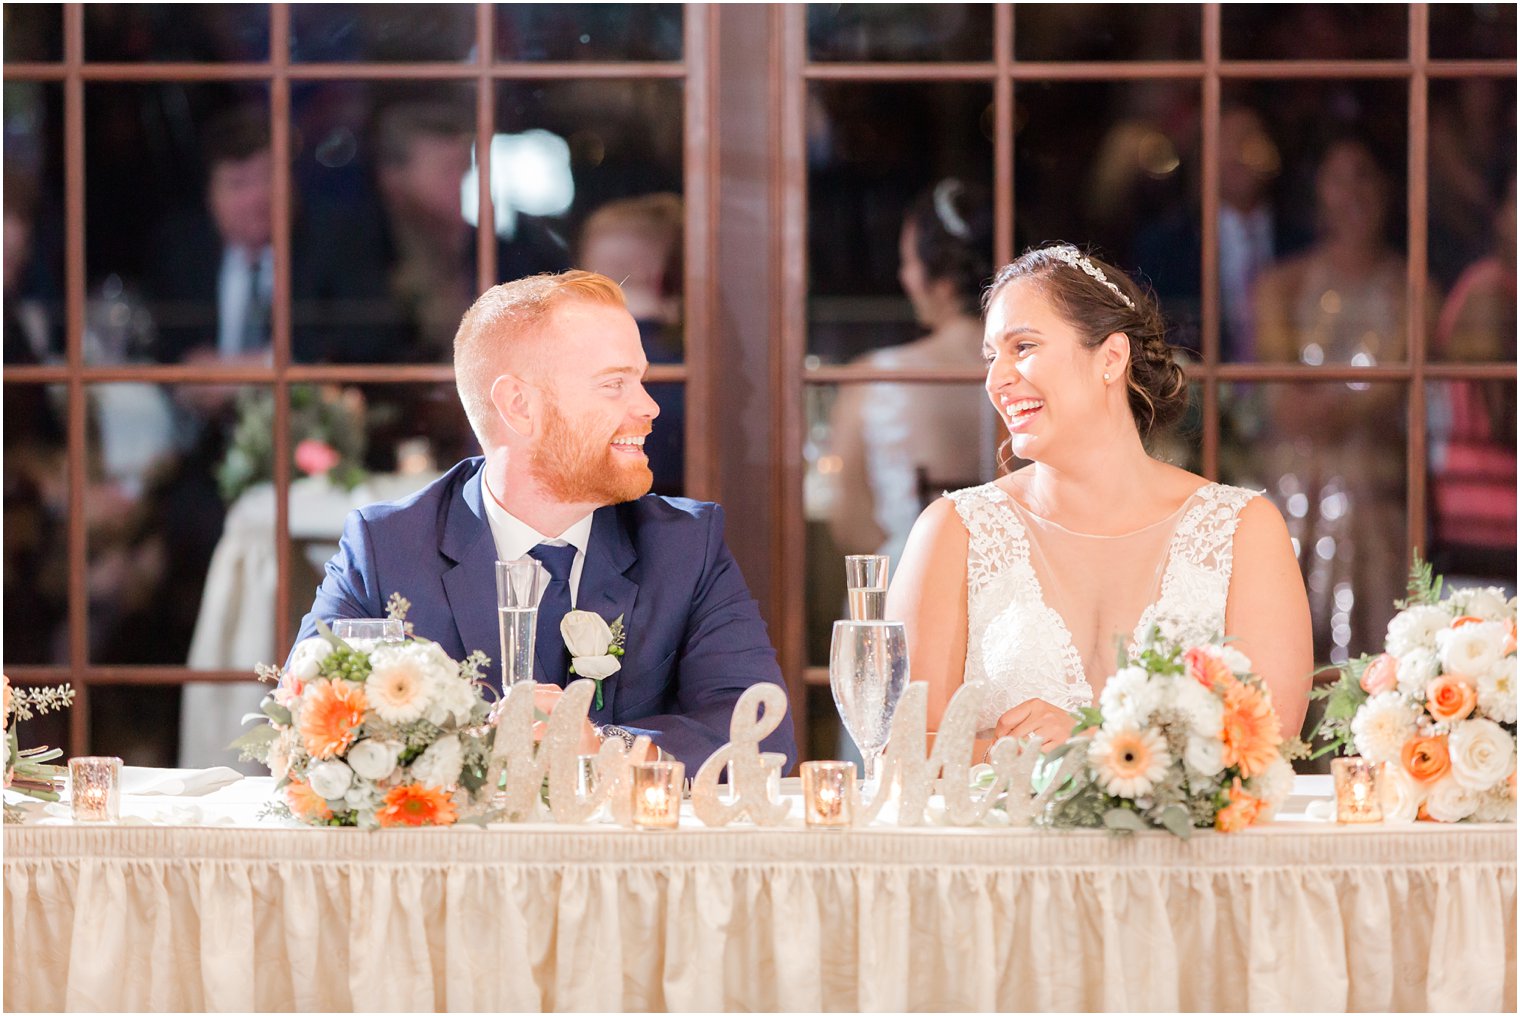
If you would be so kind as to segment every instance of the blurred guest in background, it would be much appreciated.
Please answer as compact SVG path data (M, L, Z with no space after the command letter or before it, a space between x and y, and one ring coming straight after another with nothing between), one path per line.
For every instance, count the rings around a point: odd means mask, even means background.
M841 464L838 495L830 522L831 535L843 553L883 553L896 562L924 502L920 482L935 491L977 483L991 457L982 453L983 411L979 385L879 384L843 386L833 411L830 445ZM980 295L992 272L992 206L986 189L950 177L919 196L910 207L901 228L899 282L910 300L918 323L929 334L908 344L873 351L855 362L860 365L888 369L981 369L982 328L979 310Z
M5 364L36 364L58 359L61 354L61 322L52 320L44 303L26 292L26 276L34 266L34 225L36 218L38 195L35 183L29 176L7 170L4 179L4 217L3 300L4 304L3 355Z
M672 193L659 193L609 202L590 215L581 231L579 267L618 280L638 328L650 364L682 363L684 355L682 286L684 213L681 197ZM684 488L684 385L652 385L649 392L661 409L659 424L646 439L645 450L654 478L653 492L678 497Z

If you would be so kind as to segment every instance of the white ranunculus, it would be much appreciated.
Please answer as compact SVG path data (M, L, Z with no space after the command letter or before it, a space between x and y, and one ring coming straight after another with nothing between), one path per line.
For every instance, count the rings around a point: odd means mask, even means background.
M457 735L449 735L434 742L411 765L409 771L410 777L414 782L433 787L447 787L457 783L461 773L463 761L463 748Z
M1437 782L1430 790L1424 803L1425 809L1429 817L1439 822L1457 822L1469 817L1476 811L1479 799L1478 794L1464 786L1452 777L1448 776Z
M1211 738L1218 738L1222 729L1223 719L1223 703L1215 693L1194 680L1187 678L1174 679L1171 690L1173 706L1186 720L1190 733Z
M1224 768L1222 743L1216 736L1193 736L1188 738L1184 753L1184 761L1187 767L1202 776L1209 777L1217 775Z
M1418 811L1425 798L1425 788L1408 773L1399 762L1394 762L1383 766L1378 779L1384 822L1395 824L1413 823L1418 818Z
M451 721L459 724L468 723L479 694L468 680L456 675L434 681L432 692L432 703L427 717L434 725L442 727Z
M606 654L611 644L613 636L608 623L599 615L591 611L573 610L566 613L561 622L560 630L571 657L592 657Z
M1507 779L1515 766L1515 739L1495 722L1481 718L1467 720L1457 723L1448 738L1452 778L1470 790L1484 791Z
M287 672L304 682L315 680L319 674L321 664L332 651L332 646L322 637L312 637L303 640L294 647L291 654Z
M1477 682L1478 706L1481 712L1489 718L1502 723L1515 723L1517 718L1516 689L1516 661L1513 657L1503 660L1486 674L1480 675Z
M1465 615L1477 617L1486 621L1503 621L1513 614L1513 609L1504 594L1504 590L1497 587L1477 587L1453 591L1449 599L1455 608Z
M1516 822L1516 803L1514 798L1510 796L1507 783L1480 794L1478 805L1472 817L1477 821L1495 823Z
M1238 674L1253 673L1253 666L1250 660L1244 653L1230 645L1223 645L1217 649L1220 656L1233 673Z
M1100 697L1100 708L1105 720L1105 726L1110 724L1139 727L1148 723L1160 702L1160 696L1152 684L1150 676L1142 667L1130 666L1121 669L1106 682Z
M1417 605L1400 612L1390 621L1387 632L1386 651L1400 657L1416 648L1434 648L1437 633L1449 627L1452 616L1449 609L1432 605Z
M381 797L373 783L363 780L355 782L344 795L344 800L348 807L356 811L372 810L380 805Z
M343 761L330 760L315 764L308 769L307 775L309 784L313 791L323 798L330 801L341 799L349 789L353 780L353 771Z
M1273 817L1291 795L1294 783L1294 772L1290 763L1279 755L1269 764L1265 770L1248 780L1246 789L1265 803L1267 819Z
M1497 622L1467 623L1458 628L1448 628L1437 634L1437 645L1441 664L1445 673L1467 675L1474 678L1487 673L1503 658L1503 646L1507 631L1504 625Z
M388 777L394 770L403 747L400 743L373 738L367 738L352 745L347 754L347 762L354 772L366 780L379 781Z
M573 657L573 664L576 677L597 680L602 680L608 678L619 670L621 665L617 657L608 654L599 656L579 657Z
M1398 657L1397 674L1398 690L1401 695L1422 701L1426 698L1426 686L1440 674L1440 664L1435 652L1428 648L1415 648Z
M1351 727L1357 752L1372 762L1398 762L1404 743L1417 733L1418 712L1406 703L1398 692L1386 692L1369 698L1352 719Z

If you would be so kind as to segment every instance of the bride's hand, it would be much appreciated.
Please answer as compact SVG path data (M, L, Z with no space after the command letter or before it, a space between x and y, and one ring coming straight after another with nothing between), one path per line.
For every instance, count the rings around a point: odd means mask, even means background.
M1072 714L1041 699L1028 700L1004 713L999 719L995 727L995 738L1010 736L1017 738L1034 734L1044 739L1044 748L1051 748L1067 741L1078 721Z

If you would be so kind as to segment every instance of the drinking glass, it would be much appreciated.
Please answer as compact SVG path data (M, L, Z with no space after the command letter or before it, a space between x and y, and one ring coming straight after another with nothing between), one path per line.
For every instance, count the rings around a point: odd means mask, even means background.
M875 785L878 759L888 740L893 713L910 677L904 626L901 622L840 620L834 623L829 668L831 690L843 723L862 755L866 785Z
M401 641L405 638L402 620L395 618L348 618L335 620L331 626L334 635L345 642L356 651L367 652L384 643Z
M535 558L525 557L511 562L496 561L496 573L503 690L519 682L533 680L536 622L539 602L550 581L549 572Z
M845 560L850 616L853 621L883 620L888 577L889 558L885 555L847 555Z

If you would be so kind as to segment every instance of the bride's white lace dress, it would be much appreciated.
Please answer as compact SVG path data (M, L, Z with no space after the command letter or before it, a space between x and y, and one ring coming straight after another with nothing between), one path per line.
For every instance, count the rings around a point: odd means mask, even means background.
M1214 483L1199 488L1175 513L1160 522L1118 537L1076 534L1029 512L992 483L948 493L968 533L968 636L964 680L989 682L993 690L983 705L978 727L990 730L1004 712L1033 697L1070 710L1095 703L1090 675L1100 681L1115 669L1117 636L1133 646L1155 624L1166 637L1200 642L1222 635L1231 574L1233 538L1242 508L1257 492Z

